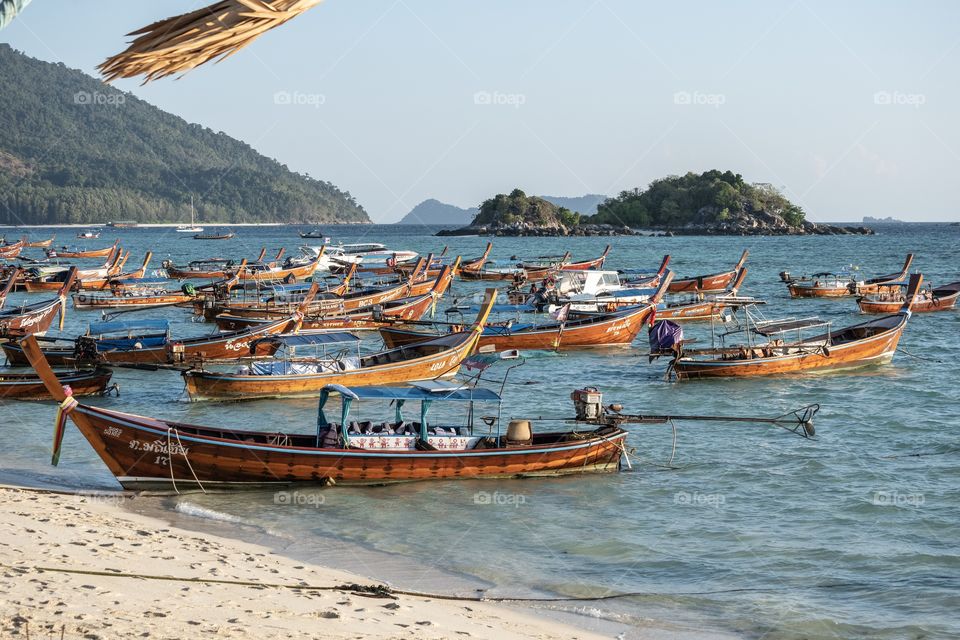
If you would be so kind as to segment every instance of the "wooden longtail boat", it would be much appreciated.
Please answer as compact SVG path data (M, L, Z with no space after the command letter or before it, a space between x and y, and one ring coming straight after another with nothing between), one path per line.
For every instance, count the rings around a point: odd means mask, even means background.
M56 236L56 234L50 238L46 240L29 242L25 236L22 240L24 248L47 248L51 246Z
M791 342L772 340L763 344L726 348L698 350L679 350L671 365L678 379L714 377L736 377L783 374L814 370L850 368L874 364L882 364L891 361L910 316L910 310L922 280L921 274L912 274L906 300L899 313L882 317L835 331L829 330L824 334ZM796 328L797 323L785 322L780 325L772 324L756 331L764 336L781 335Z
M714 274L673 279L669 293L719 293L728 289L745 263L749 254L748 250L744 250L739 260L732 270Z
M0 259L6 259L11 260L19 256L24 246L24 244L22 240L12 244L0 246Z
M167 340L155 345L145 345L138 349L110 351L105 352L97 349L97 354L102 361L114 364L166 364L197 363L222 360L234 361L245 358L272 356L280 346L265 342L255 351L251 350L251 345L256 341L266 336L285 333L295 333L299 330L303 316L303 310L309 303L316 291L318 285L314 285L299 310L289 316L240 331L185 339Z
M695 299L691 300L667 300L660 303L656 311L656 318L661 320L684 321L707 321L721 318L727 310L738 308L746 304L760 304L755 298L742 298L737 294L746 276L747 270L744 266L739 271L729 289L721 294L709 295L696 294Z
M604 263L611 249L611 245L608 244L602 254L597 258L590 260L561 264L560 271L593 270L602 269Z
M90 281L115 276L121 272L123 261L123 252L118 248L114 248L114 252L108 258L103 267L92 269L76 270L76 281L82 278ZM28 292L54 291L59 289L69 273L69 269L63 269L48 275L42 275L26 278L21 281L22 288Z
M328 329L363 330L376 329L383 326L390 326L399 322L419 320L430 310L443 295L452 280L453 267L448 266L435 280L433 290L418 296L412 296L358 309L346 314L335 314L305 315L302 324L301 330L319 330ZM263 323L264 319L221 314L214 319L221 330L240 330Z
M163 261L162 266L167 272L170 278L181 280L186 279L221 279L229 277L239 271L244 271L249 261L245 258L238 262L231 259L219 258L211 258L200 260L192 261L185 266L177 266L169 260ZM286 250L281 248L272 262L262 263L266 253L266 248L262 248L258 257L252 263L262 265L264 269L276 267L276 261L280 259Z
M499 324L487 323L478 342L478 349L489 348L499 351L510 349L529 350L550 350L629 346L652 315L656 305L665 293L671 276L669 273L649 303L620 309L609 313L583 315L573 319L555 320L541 324L529 323L513 323ZM435 337L437 334L400 328L387 327L380 330L385 345L390 348L411 344Z
M19 336L36 333L41 335L49 329L55 317L59 314L61 329L64 321L68 293L76 278L77 270L72 266L56 298L49 300L7 309L0 311L0 337Z
M487 268L486 261L477 267L462 265L460 269L460 278L466 280L498 281L531 280L540 280L556 272L563 264L567 263L571 253L567 251L560 259L551 260L549 264L535 266L529 263L520 263L511 267L499 268Z
M315 397L327 384L346 384L361 386L419 381L454 375L463 361L473 352L496 298L496 291L489 288L486 301L480 311L474 324L466 331L447 335L413 345L348 359L344 358L315 361L314 372L285 374L225 373L195 369L183 372L187 391L192 400L238 400L279 397Z
M0 373L0 398L5 399L30 400L48 400L52 398L43 381L36 373ZM69 385L74 396L103 395L112 376L112 371L104 367L98 367L94 369L86 369L56 372L56 379L61 386Z
M911 312L929 312L944 311L954 309L960 296L960 281L929 289L922 290L918 293L911 308ZM881 313L885 314L896 313L906 300L901 292L902 285L897 283L884 287L890 291L882 290L874 296L864 296L857 299L858 305L862 313Z
M786 271L779 275L787 284L790 295L794 298L825 297L842 297L877 293L881 288L897 282L903 281L907 276L914 257L912 253L907 255L902 270L896 273L881 276L863 281L858 281L850 275L844 274L819 273L810 278L792 279Z
M301 280L309 278L317 269L322 258L322 250L321 255L305 264L284 266L276 265L272 266L268 265L248 264L236 272L242 280L277 281L294 279Z
M495 393L481 389L452 390L440 393L388 388L382 391L324 388L315 432L307 433L239 431L231 427L206 427L173 422L85 405L67 397L33 340L27 340L24 347L48 390L125 489L245 488L297 484L383 484L403 481L547 476L618 471L627 431L612 425L593 426L573 432L534 432L528 421L516 421L506 434L473 433L473 401L500 401ZM363 430L376 428L362 423L342 425L328 423L322 411L331 393L340 393L348 417L350 404L362 398L384 400L399 404L418 401L425 406L437 401L470 402L468 427L431 427L424 418L418 423L386 423L375 433L363 434Z
M646 287L651 288L656 288L667 271L671 256L667 253L664 257L659 268L655 271L623 270L618 271L621 283L626 286L642 288Z
M100 249L87 250L79 249L72 250L66 246L59 249L51 249L46 252L48 257L55 258L80 259L93 258L98 258L110 256L113 251L118 247L119 240L118 238L112 246Z
M345 285L330 291L318 294L305 312L312 315L323 314L336 314L343 315L364 308L386 303L410 295L413 289L409 284L405 283L382 289L377 288L353 290L348 293L341 293ZM213 317L223 314L240 317L265 319L275 317L279 313L288 313L296 303L287 302L265 303L257 301L249 304L219 304ZM428 287L432 289L432 284L427 282Z
M78 287L81 291L100 290L107 289L113 280L122 279L134 280L143 278L146 272L153 255L151 251L147 251L145 258L140 268L132 272L122 273L122 270L126 263L129 257L129 251L121 261L119 265L119 272L102 278L78 278Z
M192 302L197 296L179 292L140 292L128 289L124 293L118 294L113 293L81 292L72 294L73 307L76 311L83 311L114 309L125 309L130 310L169 306Z

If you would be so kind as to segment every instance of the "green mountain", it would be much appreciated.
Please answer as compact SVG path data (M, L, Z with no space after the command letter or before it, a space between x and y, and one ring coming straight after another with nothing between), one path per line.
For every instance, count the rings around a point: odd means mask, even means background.
M790 229L803 229L806 215L801 207L792 203L770 184L746 184L741 175L728 171L711 170L700 174L690 172L682 176L670 176L653 181L645 190L637 189L626 191L600 204L597 214L584 222L595 224L627 225L636 228L655 228L678 229L688 226L702 228L716 226L720 231L724 228L759 223Z
M330 183L293 172L240 141L158 109L128 93L120 92L77 70L31 58L0 43L0 224L100 223L115 219L131 219L143 222L175 222L189 220L190 198L195 197L197 222L291 222L334 223L371 222L354 197Z

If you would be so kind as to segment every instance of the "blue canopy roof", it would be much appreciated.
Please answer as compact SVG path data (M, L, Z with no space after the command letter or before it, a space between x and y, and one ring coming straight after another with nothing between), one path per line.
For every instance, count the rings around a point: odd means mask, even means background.
M323 389L328 393L337 393L355 399L364 399L430 401L500 401L500 396L492 390L481 388L458 387L458 385L440 386L430 389L419 387L399 387L379 386L348 388L341 385L328 385Z
M92 335L96 335L119 332L140 331L145 331L166 332L169 328L169 321L161 319L138 319L134 320L122 320L106 322L90 323L88 332Z

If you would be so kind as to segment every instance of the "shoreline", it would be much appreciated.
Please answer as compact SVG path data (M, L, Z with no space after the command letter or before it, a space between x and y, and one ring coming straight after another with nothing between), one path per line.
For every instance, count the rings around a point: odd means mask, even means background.
M379 583L359 575L289 558L265 546L173 526L159 519L134 513L122 506L128 498L120 494L89 492L74 494L5 486L0 488L2 511L3 580L1 584L0 628L5 634L26 633L55 636L66 628L66 636L130 637L149 630L151 637L189 637L213 632L225 638L267 637L288 638L321 635L331 638L365 637L470 638L580 638L586 640L606 637L531 611L501 603L445 600L403 595L384 600L333 588L339 585ZM71 573L49 569L64 569L91 573Z

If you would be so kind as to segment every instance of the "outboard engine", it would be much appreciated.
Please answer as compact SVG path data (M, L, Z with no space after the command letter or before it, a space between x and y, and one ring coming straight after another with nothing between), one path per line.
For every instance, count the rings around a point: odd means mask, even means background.
M587 422L597 422L601 417L603 412L602 403L602 394L597 387L585 387L587 388L575 390L571 394L571 398L574 404L577 420Z

